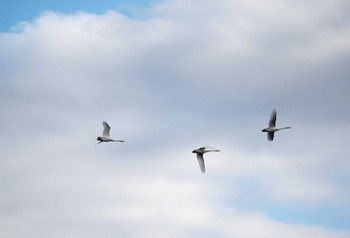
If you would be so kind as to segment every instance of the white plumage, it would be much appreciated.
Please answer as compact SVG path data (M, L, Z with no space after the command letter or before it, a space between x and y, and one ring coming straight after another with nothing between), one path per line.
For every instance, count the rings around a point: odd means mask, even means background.
M102 123L104 128L103 131L102 136L97 137L97 139L99 142L97 144L104 142L126 142L123 140L113 140L110 136L110 130L111 128L106 121L103 121Z
M276 110L273 110L271 114L268 126L268 128L263 129L262 132L267 132L267 137L269 141L273 141L274 137L274 133L277 131L285 129L290 129L291 127L276 128L276 122L277 114Z
M220 152L220 150L211 148L212 147L201 147L201 148L193 150L192 153L196 153L198 162L201 170L204 174L205 171L205 167L203 154L209 152Z

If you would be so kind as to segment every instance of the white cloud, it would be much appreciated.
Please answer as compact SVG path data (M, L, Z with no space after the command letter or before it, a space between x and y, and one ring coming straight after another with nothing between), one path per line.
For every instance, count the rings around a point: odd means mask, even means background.
M321 213L340 219L349 217L346 185L349 180L350 163L346 159L350 155L347 143L350 114L346 111L348 99L348 69L341 61L349 56L347 41L349 33L344 1L313 3L301 1L194 1L166 1L156 4L145 19L132 19L112 10L100 15L81 13L69 15L47 12L33 22L22 23L17 31L0 35L1 123L3 149L0 170L2 214L0 218L0 234L7 237L109 237L311 237L349 237L349 226L345 225L344 231L337 230L337 221L325 224L316 219L305 222L300 217L288 223L278 220L266 208L267 204L277 204L281 215L292 205L309 206ZM265 127L272 107L278 110L278 125L292 126L292 130L278 132L274 142L269 142L260 130ZM206 155L207 172L202 175L192 149L203 145L210 145L222 149L220 153ZM125 139L126 143L93 145L102 128L101 120L106 120L112 125L112 137ZM328 203L334 212L324 211L322 205Z

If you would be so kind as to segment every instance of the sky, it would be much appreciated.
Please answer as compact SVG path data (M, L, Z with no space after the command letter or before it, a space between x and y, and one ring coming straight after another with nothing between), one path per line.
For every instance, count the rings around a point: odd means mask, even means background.
M98 238L121 237L204 237L208 238L237 237L303 237L340 238L350 237L350 155L349 140L350 128L349 95L350 29L349 0L320 1L270 0L262 2L258 0L218 0L102 1L74 1L5 1L0 11L0 126L2 134L0 141L0 235L7 238L36 237ZM261 130L266 127L273 109L277 109L277 127L291 126L291 130L278 131L271 143ZM205 154L206 173L201 172L192 150L204 146L212 146L222 151ZM95 145L102 132L103 119L111 125L111 138L124 139L126 143L104 143Z
M77 12L88 12L98 14L103 14L108 10L117 10L125 14L132 16L137 9L146 8L155 3L160 1L158 0L105 0L101 1L91 0L41 0L1 0L0 17L0 31L8 31L19 22L24 21L33 21L45 11L53 11L68 14L73 14Z

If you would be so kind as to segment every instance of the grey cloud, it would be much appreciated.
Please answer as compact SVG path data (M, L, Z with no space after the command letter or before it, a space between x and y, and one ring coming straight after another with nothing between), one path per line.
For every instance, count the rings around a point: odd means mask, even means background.
M324 1L320 4L286 1L263 4L259 2L201 1L188 2L166 1L155 5L146 19L131 19L112 10L102 15L83 13L68 15L47 12L34 22L22 24L18 31L0 35L1 136L2 156L1 162L2 212L0 219L0 231L8 237L34 237L56 235L60 237L140 237L180 237L210 236L215 237L247 236L284 237L289 234L305 237L347 237L349 232L346 223L343 231L332 229L335 224L309 225L285 223L274 218L264 204L279 204L281 213L297 203L302 207L313 203L322 214L322 204L334 201L332 215L348 205L346 184L349 180L347 137L349 130L347 63L349 56L347 27L349 20L342 1ZM207 159L208 172L203 177L191 150L202 145L216 146L222 152ZM290 131L276 133L276 140L271 144L260 130L267 125L269 114L274 107L278 112L277 124L292 127ZM109 144L95 146L96 138L102 131L101 120L107 120L112 128L111 134L127 141L122 145ZM342 218L350 216L347 210Z

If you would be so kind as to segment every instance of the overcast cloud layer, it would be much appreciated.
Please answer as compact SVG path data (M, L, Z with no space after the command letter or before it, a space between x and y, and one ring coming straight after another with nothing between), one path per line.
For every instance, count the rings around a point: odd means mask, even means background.
M168 0L140 12L138 17L132 19L113 10L100 15L79 12L70 16L48 11L33 22L18 23L13 32L0 34L1 157L0 162L0 236L9 238L66 237L254 237L342 238L350 237L350 157L349 138L350 130L349 95L350 31L349 2L344 0L321 1L195 0L186 1ZM277 132L273 142L269 142L261 131L266 126L273 107L277 109L277 126L292 126L291 130ZM207 173L202 174L192 150L204 145L209 145L221 149L220 153L206 154ZM110 123L112 138L125 139L127 143L94 145L102 130L102 119Z

